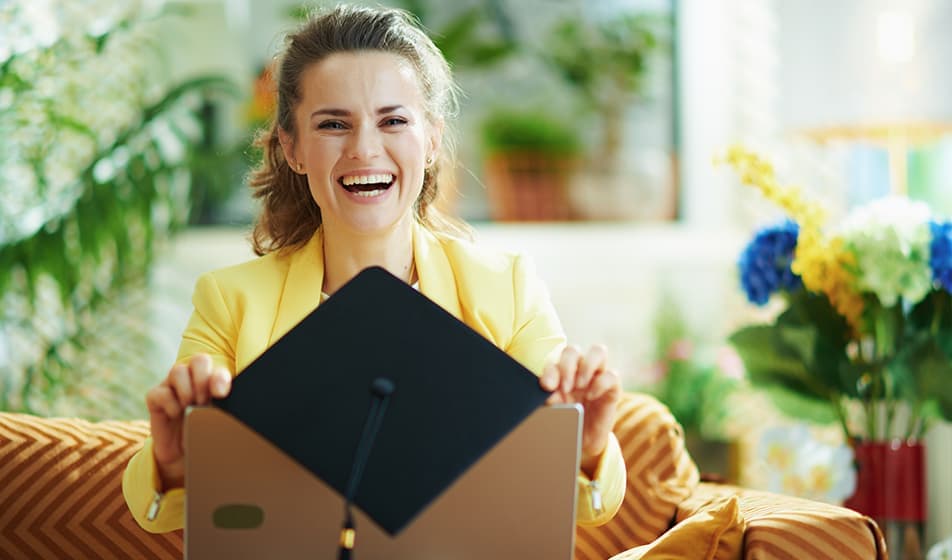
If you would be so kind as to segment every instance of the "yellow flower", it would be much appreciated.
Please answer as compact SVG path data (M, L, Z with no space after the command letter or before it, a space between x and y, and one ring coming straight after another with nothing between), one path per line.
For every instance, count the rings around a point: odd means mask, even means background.
M758 155L740 146L736 145L730 148L722 161L732 166L739 174L743 183L759 190L768 199L784 209L802 228L819 230L825 220L825 214L820 206L806 200L803 196L801 190L795 187L782 186L778 184L773 166Z
M794 462L794 453L791 447L779 442L775 442L768 446L766 453L766 462L772 467L780 471L785 471L791 468Z
M791 266L792 271L802 277L805 288L813 292L825 294L838 312L845 317L855 332L859 330L864 301L855 288L856 280L850 269L855 264L851 254L844 249L842 240L838 238L827 238L822 231L826 218L824 210L820 205L806 199L798 187L778 185L773 166L758 155L736 144L730 148L722 161L732 166L738 173L743 183L756 189L786 212L800 227L795 256Z
M808 487L813 495L823 495L828 494L833 487L833 476L830 465L826 464L818 464L811 467L808 476Z

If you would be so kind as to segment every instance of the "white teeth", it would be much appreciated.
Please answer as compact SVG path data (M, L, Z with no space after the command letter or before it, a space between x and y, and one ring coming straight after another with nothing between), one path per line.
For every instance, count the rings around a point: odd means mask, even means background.
M373 175L345 176L340 180L346 186L358 184L385 183L389 183L393 181L393 174L375 174Z
M385 192L387 192L383 189L374 189L376 190L364 191L357 191L353 193L358 196L367 198L379 196Z

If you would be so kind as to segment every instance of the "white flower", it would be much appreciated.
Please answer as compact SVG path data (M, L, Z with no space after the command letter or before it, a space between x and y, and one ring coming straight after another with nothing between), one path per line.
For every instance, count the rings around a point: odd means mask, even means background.
M928 223L932 215L927 204L899 196L889 196L874 201L855 210L844 220L841 233L848 249L856 257L857 281L860 290L874 293L884 306L893 306L901 296L906 302L919 302L932 288L932 276L928 261L931 235Z
M853 467L853 451L845 445L835 446L824 444L813 438L804 423L792 426L780 426L767 429L762 434L759 447L759 457L767 469L768 489L775 492L831 503L840 503L855 492L856 476Z
M943 541L936 543L928 552L926 560L952 560L952 536Z

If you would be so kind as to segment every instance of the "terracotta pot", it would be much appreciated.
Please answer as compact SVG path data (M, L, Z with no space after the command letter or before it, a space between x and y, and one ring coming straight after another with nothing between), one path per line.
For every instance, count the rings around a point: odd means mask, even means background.
M562 157L553 154L524 151L491 154L485 161L485 175L492 219L500 221L561 221L575 219L575 214L571 206L568 191L571 177L577 167L577 160L571 157Z

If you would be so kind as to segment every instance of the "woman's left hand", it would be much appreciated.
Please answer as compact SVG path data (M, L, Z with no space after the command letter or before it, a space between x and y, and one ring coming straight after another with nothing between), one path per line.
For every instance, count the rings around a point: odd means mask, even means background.
M547 365L540 379L542 389L553 392L547 401L548 404L565 403L579 403L584 407L581 468L590 475L606 446L615 421L616 409L621 393L620 379L617 373L607 367L607 349L601 345L593 345L584 355L577 346L568 345L563 351L558 361Z

